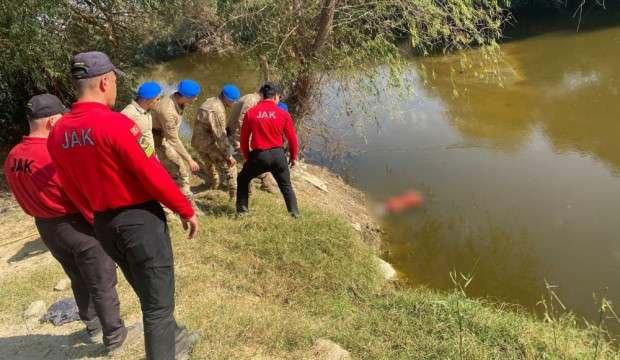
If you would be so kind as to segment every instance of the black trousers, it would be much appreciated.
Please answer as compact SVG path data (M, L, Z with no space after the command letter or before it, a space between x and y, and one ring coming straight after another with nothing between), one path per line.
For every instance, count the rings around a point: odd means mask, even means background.
M154 359L173 360L175 352L175 333L177 326L174 316L174 291L175 287L172 249L165 214L159 203L149 202L144 204L95 214L95 234L105 250L119 266L140 300L143 317L146 357L150 360Z
M249 185L252 179L264 173L269 172L273 175L284 198L289 213L299 213L296 196L291 183L287 158L283 148L275 148L268 150L255 150L250 153L250 158L244 164L242 169L237 178L237 201L236 203L237 211L241 212L247 210L249 198Z
M70 280L80 317L86 325L88 332L92 333L101 328L103 335L103 341L106 346L114 345L124 340L127 331L120 317L119 308L119 301L116 289L117 282L116 267L112 259L108 256L94 236L93 228L80 214L75 214L52 219L35 218L35 223L43 241L50 250L51 254L59 261Z

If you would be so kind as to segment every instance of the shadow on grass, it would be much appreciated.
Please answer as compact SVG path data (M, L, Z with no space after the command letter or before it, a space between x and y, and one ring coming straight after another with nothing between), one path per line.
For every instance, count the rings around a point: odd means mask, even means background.
M39 334L15 336L11 336L0 338L0 359L24 360L41 359L59 360L70 359L81 359L96 358L105 356L105 351L103 345L99 344L90 344L84 343L81 338L83 331L79 331L68 335L59 335Z
M12 263L22 261L27 259L44 253L49 251L45 245L40 238L30 241L26 242L23 246L18 252L8 259L7 263Z

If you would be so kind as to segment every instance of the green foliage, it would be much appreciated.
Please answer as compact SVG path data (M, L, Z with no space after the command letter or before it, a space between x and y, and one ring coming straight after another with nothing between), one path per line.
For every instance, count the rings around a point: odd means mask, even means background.
M29 97L42 92L50 92L58 96L68 104L74 99L69 74L70 57L81 51L99 50L108 53L120 67L130 72L133 66L144 63L148 56L144 51L145 45L153 41L155 30L166 35L167 29L163 20L168 10L157 2L150 0L129 1L121 0L110 1L88 0L63 1L47 0L35 0L13 1L3 0L0 9L0 66L2 74L0 82L0 142L8 144L25 129L25 104ZM126 81L121 88L121 94L127 96L129 92L130 81Z
M224 1L220 13L230 18L225 26L242 45L254 54L267 56L273 64L285 67L290 66L302 54L312 55L312 59L300 59L314 62L317 69L325 70L371 62L384 63L385 59L398 54L397 42L401 39L410 38L412 47L425 54L436 50L444 51L484 45L494 41L501 35L501 28L505 15L505 3L494 1L450 0L441 2L429 0L407 1L403 0L363 1L336 1L332 34L324 46L317 53L309 53L316 39L323 1L298 1L270 0L242 2L236 6L230 6L231 1Z

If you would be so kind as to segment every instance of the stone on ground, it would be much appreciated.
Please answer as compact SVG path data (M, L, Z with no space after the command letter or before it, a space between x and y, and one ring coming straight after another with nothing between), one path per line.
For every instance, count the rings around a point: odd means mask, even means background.
M397 276L397 273L393 266L387 262L380 258L376 257L376 260L380 271L384 278L389 281L396 280Z
M64 278L60 280L59 280L55 286L54 289L56 291L64 291L70 288L71 284L71 282L69 278Z
M29 319L34 319L38 320L46 311L46 305L44 301L40 300L34 302L30 304L26 310L24 312L24 318Z
M350 360L351 358L350 353L339 345L330 340L326 339L318 339L315 343L313 347L313 353L316 359L327 360Z
M328 192L328 190L327 186L324 181L315 176L305 172L300 171L299 176L302 179L315 187L320 190L324 192Z

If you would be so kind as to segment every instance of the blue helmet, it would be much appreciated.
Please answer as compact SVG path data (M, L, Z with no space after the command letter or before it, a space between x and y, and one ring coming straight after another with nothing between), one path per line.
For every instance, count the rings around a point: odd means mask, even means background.
M177 91L181 96L189 98L197 97L201 91L201 87L197 82L190 79L185 79L180 81L177 87Z
M234 102L238 101L240 97L240 90L233 84L227 84L223 86L221 94L226 100Z
M137 91L137 97L140 99L150 100L155 98L159 96L161 92L161 88L159 84L153 81L149 81L144 83L140 85Z
M277 105L277 106L287 112L289 111L288 106L286 103L280 101Z

